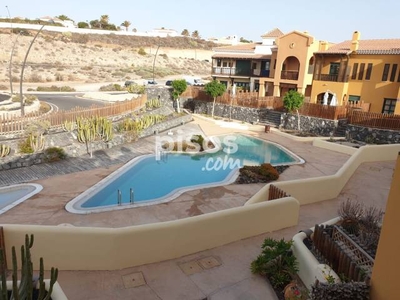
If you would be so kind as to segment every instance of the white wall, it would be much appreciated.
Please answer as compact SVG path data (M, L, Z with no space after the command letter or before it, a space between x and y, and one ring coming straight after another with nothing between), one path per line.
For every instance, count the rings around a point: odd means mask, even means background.
M110 34L130 36L153 36L166 37L169 35L166 33L156 31L144 32L122 31L114 31L95 29L72 28L56 26L45 26L43 30L57 32L70 32L84 34L103 34L105 35ZM12 23L10 27L10 23L0 23L0 28L11 28L9 27L15 28L35 30L39 30L42 25L32 24L28 24ZM175 36L180 36L179 34Z

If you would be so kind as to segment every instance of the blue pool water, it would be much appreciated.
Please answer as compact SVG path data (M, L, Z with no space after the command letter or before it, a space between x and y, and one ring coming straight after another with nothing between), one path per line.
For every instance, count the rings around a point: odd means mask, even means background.
M296 163L300 160L278 145L254 138L242 135L218 137L221 148L213 153L190 154L186 153L170 153L163 155L161 160L156 160L154 155L145 157L138 160L129 168L110 182L103 186L84 202L80 201L79 207L85 209L95 208L113 205L117 205L118 191L121 190L122 203L130 203L130 190L132 189L135 204L145 201L159 201L180 191L207 186L214 186L223 184L230 180L234 179L238 169L244 165L258 165L265 162L269 162L273 165Z

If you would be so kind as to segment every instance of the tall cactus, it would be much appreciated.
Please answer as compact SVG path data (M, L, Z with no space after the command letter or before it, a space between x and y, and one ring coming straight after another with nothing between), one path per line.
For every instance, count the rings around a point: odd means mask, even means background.
M4 144L0 144L0 157L4 157L8 155L9 154L11 149L10 146Z
M62 127L64 131L71 132L75 129L76 123L77 122L69 121L66 120L63 124Z
M77 137L79 142L86 143L87 151L92 158L92 142L98 139L100 139L106 142L110 141L113 137L113 129L112 122L106 118L102 117L95 116L90 118L78 118L76 124L77 122Z
M13 265L12 274L12 291L10 300L20 300L24 299L28 300L32 300L33 294L33 289L38 287L33 286L34 282L33 275L33 266L30 249L32 248L34 240L34 236L29 237L27 234L25 237L25 245L21 246L21 279L18 286L18 268L16 251L14 245L12 248L12 261ZM51 268L50 285L46 296L44 278L44 267L43 258L40 258L39 283L39 293L38 300L49 300L55 283L58 277L58 269ZM6 276L5 271L3 268L1 275L2 284L1 282L0 300L8 300L8 297L6 283ZM4 263L5 257L2 249L0 249L0 263Z
M96 129L93 122L89 119L78 118L77 121L77 138L79 142L84 143L86 144L87 152L92 158L92 142L95 140L96 136Z
M30 133L29 137L28 137L30 145L30 146L34 152L40 151L44 149L45 145L45 139L43 135L44 134L38 134Z

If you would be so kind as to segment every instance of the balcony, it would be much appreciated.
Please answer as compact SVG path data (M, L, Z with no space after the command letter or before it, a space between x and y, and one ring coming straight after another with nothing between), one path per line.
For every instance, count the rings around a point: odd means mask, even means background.
M338 74L317 74L314 79L315 80L323 81L338 82L348 82L349 77L348 75L344 76L340 76L340 78Z
M259 73L263 74L265 73L256 70L240 69L233 67L213 67L212 74L212 75L216 75L235 76L249 76L247 77L254 76L263 76Z
M297 71L281 71L281 79L292 80L298 80L298 78L299 72Z

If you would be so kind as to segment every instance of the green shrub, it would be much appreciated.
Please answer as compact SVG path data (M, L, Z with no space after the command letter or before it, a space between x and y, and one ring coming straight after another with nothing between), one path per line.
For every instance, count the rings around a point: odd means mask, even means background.
M31 122L25 129L25 133L27 134L31 134L38 135L47 133L51 127L51 125L50 121L46 120L37 120L35 121L31 121Z
M109 85L101 86L99 90L102 91L123 91L124 89L121 85L117 84L107 84Z
M149 109L157 108L161 107L161 101L159 99L155 98L152 99L147 101L146 104L146 108Z
M37 97L33 95L26 95L24 96L25 100L25 104L27 105L31 105L36 99L37 101ZM14 95L11 100L13 101L11 102L20 102L20 95L18 94L16 95Z
M31 141L29 137L27 139L20 141L18 147L19 145L19 150L21 153L28 154L34 153L34 151L32 147L31 146Z
M49 87L43 86L41 86L37 87L36 91L53 92L73 92L77 91L73 88L69 86L64 86L60 87L53 85Z
M129 93L140 94L144 94L145 92L145 86L139 85L129 85L127 89L127 90Z
M204 151L204 146L203 148L204 142L204 137L201 135L193 135L190 141L195 144L198 144L200 147L200 152Z
M147 54L145 50L141 47L138 51L138 54L141 55L146 55Z
M251 269L252 273L267 276L273 287L277 289L283 289L288 284L289 284L293 277L298 271L298 266L296 258L291 251L292 241L286 241L283 239L277 240L266 238L262 246L262 253L251 264Z
M48 162L53 162L62 160L66 158L67 156L63 148L55 147L49 147L44 151L45 157L45 161Z
M311 295L311 300L365 300L369 299L369 286L364 282L349 282L345 283L337 283L333 284L325 283L317 283L312 286Z

